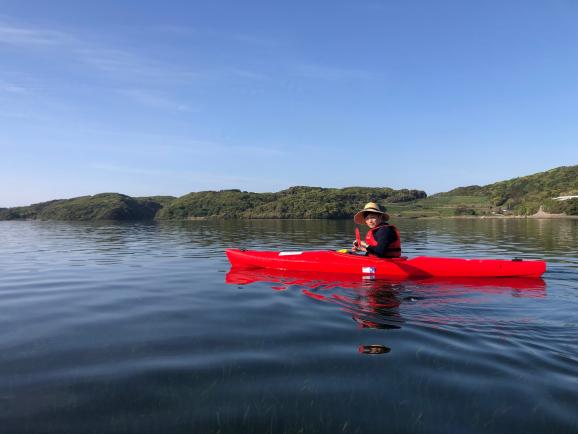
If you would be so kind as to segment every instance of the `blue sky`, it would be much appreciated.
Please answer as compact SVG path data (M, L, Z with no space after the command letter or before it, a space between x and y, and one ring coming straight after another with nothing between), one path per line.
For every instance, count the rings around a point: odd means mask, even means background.
M575 0L473 1L454 0L264 1L125 1L1 0L0 9L0 208L103 192L119 192L131 195L181 195L194 191L234 188L251 191L276 191L295 185L338 187L357 185L423 189L430 194L463 185L484 184L578 162L578 4Z

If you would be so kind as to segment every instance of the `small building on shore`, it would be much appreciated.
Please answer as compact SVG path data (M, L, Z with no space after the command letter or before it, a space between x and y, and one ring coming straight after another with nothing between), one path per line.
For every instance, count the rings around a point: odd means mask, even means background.
M578 198L578 195L570 195L566 196L561 196L553 198L555 200L563 201L573 199Z

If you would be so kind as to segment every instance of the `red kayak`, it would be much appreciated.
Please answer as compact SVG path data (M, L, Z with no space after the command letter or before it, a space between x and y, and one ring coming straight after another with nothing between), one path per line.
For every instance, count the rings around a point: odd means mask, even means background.
M341 273L370 275L398 279L436 277L539 277L546 271L546 262L535 260L468 259L432 257L421 256L410 259L405 257L384 259L375 257L326 250L322 251L263 251L227 249L226 253L232 267L249 268L264 268L282 270Z

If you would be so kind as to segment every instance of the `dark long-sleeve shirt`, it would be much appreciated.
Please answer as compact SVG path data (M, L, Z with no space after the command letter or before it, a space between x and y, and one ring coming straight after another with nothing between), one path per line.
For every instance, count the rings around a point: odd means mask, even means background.
M391 243L397 240L397 235L395 231L390 225L384 224L377 230L373 234L374 238L378 244L375 246L368 246L366 249L369 254L375 255L379 257L384 257L388 256L386 252Z

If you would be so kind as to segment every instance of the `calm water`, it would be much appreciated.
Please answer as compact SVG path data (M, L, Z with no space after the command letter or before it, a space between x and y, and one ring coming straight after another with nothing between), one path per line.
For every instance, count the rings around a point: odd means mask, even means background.
M266 273L230 273L223 250L230 246L273 249L349 247L354 225L337 221L268 221L198 222L171 224L93 224L41 222L0 222L0 433L170 432L205 433L321 432L494 433L525 432L578 433L578 221L518 220L484 220L424 221L398 221L404 240L404 254L472 257L545 258L549 266L543 280L462 280L393 282L333 276L301 276Z

